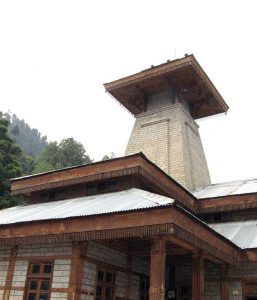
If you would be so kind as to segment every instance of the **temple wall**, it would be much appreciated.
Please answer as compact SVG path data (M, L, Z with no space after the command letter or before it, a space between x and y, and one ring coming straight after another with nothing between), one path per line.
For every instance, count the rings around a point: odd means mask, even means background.
M244 300L243 290L243 286L244 282L250 281L254 282L256 287L254 293L256 296L257 283L256 285L257 279L257 264L249 262L250 263L243 263L240 269L232 266L229 267L229 300ZM216 300L221 300L220 289L220 271L219 266L210 262L206 262L205 267L205 299Z
M229 284L229 288L230 300L243 300L243 282L252 281L254 281L256 287L255 290L255 296L256 294L257 286L256 281L257 283L257 264L254 262L243 263L240 269L231 266L229 269L229 279L230 277Z
M14 287L24 287L26 282L26 278L28 266L28 261L18 260L15 263L13 278L12 285Z
M52 256L71 255L72 249L72 244L70 243L44 243L42 244L22 245L21 244L18 248L18 252L17 256L20 257L32 257L34 256L39 257Z
M128 258L124 252L96 242L88 242L87 249L84 260L84 269L81 300L93 300L97 281L97 275L98 269L105 268L114 272L115 276L115 299L124 299L128 296L131 299L139 300L140 280L145 276L149 277L149 271L150 267L149 263L137 257L132 257ZM69 285L71 266L72 244L68 243L45 244L45 243L17 247L17 256L14 262L12 283L8 300L23 300L27 276L29 261L33 260L48 259L54 261L52 280L52 287L51 300L67 300ZM257 282L257 263L244 263L240 269L230 266L229 271L229 300L243 300L243 284L248 281L252 281ZM212 300L221 300L220 270L219 266L209 261L205 261L205 299ZM176 260L171 262L175 269L176 286L178 287L185 283L191 285L192 275L192 267L190 257L187 259ZM0 299L3 299L9 265L10 256L12 252L10 247L2 247L0 249ZM130 294L127 295L127 287Z
M205 264L205 299L212 300L219 300L221 299L221 295L220 276L220 270L219 266L209 261L206 261Z
M5 285L6 279L8 268L8 264L10 263L6 260L2 260L4 261L0 261L0 287L6 286Z
M95 296L88 294L90 293L94 293L96 285L97 279L97 271L98 267L107 266L108 270L113 270L115 273L115 298L122 299L126 297L126 289L129 284L130 286L130 293L129 297L132 299L139 299L139 294L140 274L149 276L149 264L142 260L132 256L130 268L128 265L128 261L127 254L123 252L95 242L89 242L87 250L87 258L85 262L84 270L83 289L89 292L87 295L82 295L81 300L93 300ZM128 267L133 271L130 275L128 272Z
M111 248L101 244L94 242L89 242L88 248L87 251L87 258L91 258L104 263L108 263L119 267L126 267L127 258L126 254L120 251Z
M129 261L126 253L99 243L93 242L89 242L87 246L87 250L84 262L84 270L81 300L93 300L97 281L97 274L98 268L105 268L114 272L115 276L115 288L114 290L116 299L124 299L126 296L127 287L130 286L130 299L139 299L140 276L149 276L149 263L133 256ZM70 277L72 256L72 243L59 243L51 244L41 243L43 244L21 245L17 248L16 256L12 258L14 262L12 274L13 274L11 286L9 290L9 297L5 298L11 300L23 300L27 279L29 261L39 261L48 260L53 262L52 285L51 300L67 300ZM0 299L3 299L11 254L12 247L0 247Z
M53 277L52 284L52 288L68 288L69 286L69 282L71 267L71 260L67 259L56 259L54 264Z
M206 300L220 300L221 298L220 283L220 273L219 266L209 261L205 261L205 297ZM175 270L175 276L178 298L180 293L180 288L187 285L191 286L192 280L192 267L191 260L189 259L183 259L185 260L180 260L176 262L174 262Z
M191 283L192 273L192 268L191 259L188 259L187 261L186 257L184 260L180 260L176 262L175 263L175 279L177 284L179 284L182 282L187 282Z
M11 251L11 247L5 246L0 246L0 299L3 299L4 289L5 284L6 282L6 278L8 271L9 259Z
M43 243L41 244L20 245L17 250L17 253L14 258L14 263L12 281L9 293L9 298L4 298L11 300L24 300L24 293L26 284L29 261L38 261L48 259L54 262L54 266L52 280L52 288L68 288L70 275L71 263L71 259L66 259L72 256L72 243L59 243L51 244ZM3 299L4 295L4 288L6 285L7 276L12 247L2 247L0 249L0 299ZM51 292L51 299L56 299L63 300L67 299L67 293L61 292ZM61 258L65 257L65 259Z
M81 296L81 300L84 300L93 299L93 296L89 294L94 293L95 289L96 278L97 274L97 265L94 263L86 261L84 267L84 273L83 280L82 289L88 292L89 295L83 295Z

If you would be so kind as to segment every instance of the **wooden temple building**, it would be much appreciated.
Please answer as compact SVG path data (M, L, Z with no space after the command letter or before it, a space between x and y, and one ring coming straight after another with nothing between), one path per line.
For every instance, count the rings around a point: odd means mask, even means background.
M228 111L228 106L192 54L148 69L136 74L105 84L105 89L133 114L136 119L124 157L25 177L12 180L12 194L24 195L30 204L0 211L0 300L161 300L167 299L184 300L253 300L257 298L257 180L251 180L211 184L208 168L197 125L195 120Z

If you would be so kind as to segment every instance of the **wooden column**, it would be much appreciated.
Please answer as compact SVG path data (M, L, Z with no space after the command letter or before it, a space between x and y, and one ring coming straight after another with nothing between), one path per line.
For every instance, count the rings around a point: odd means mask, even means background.
M3 300L8 300L9 298L12 285L13 278L15 265L17 256L18 248L18 246L16 246L11 249L11 251L9 261L8 269L7 274L4 291L3 296Z
M164 300L165 298L165 280L166 258L166 241L162 239L156 239L152 241L151 252L151 257L150 278L150 288L149 290L150 300Z
M70 291L68 295L68 300L80 300L84 271L84 262L83 258L82 258L86 251L87 246L88 245L84 243L74 242L73 245L72 252L71 265L71 269L69 283L69 289Z
M224 263L220 265L221 279L221 300L228 300L229 298L229 270L228 265Z
M129 300L131 295L130 296L132 281L132 257L129 253L127 256L126 270L127 268L126 273L126 287L125 296L125 300Z
M192 300L204 300L204 260L202 252L196 252L192 254Z

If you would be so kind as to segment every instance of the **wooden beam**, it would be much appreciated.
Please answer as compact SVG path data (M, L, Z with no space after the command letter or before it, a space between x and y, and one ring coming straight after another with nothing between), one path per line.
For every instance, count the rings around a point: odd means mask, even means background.
M9 261L8 269L6 279L4 291L3 296L3 300L8 300L10 296L10 290L11 292L13 278L15 265L17 256L18 248L18 246L14 246L11 250Z
M257 197L256 193L251 193L253 194L231 195L220 197L213 198L199 199L197 202L198 207L197 209L199 214L218 212L232 211L236 210L249 209L256 208L257 206L257 200L256 202Z
M165 298L165 286L166 254L166 240L159 238L160 239L155 239L152 241L151 252L151 257L150 278L150 288L149 290L150 300L164 300Z
M228 300L229 298L229 269L227 264L222 264L220 265L221 279L221 300Z
M204 300L204 257L202 252L193 252L192 257L192 300Z
M219 265L224 263L224 261L221 261L223 260L216 258L218 257L215 257L212 255L205 253L204 256L205 259L210 261L214 263Z
M240 254L240 260L243 262L249 262L249 261L253 262L257 262L257 251L253 249L254 250L242 250Z
M196 250L196 248L190 244L185 241L182 240L173 235L170 235L166 236L166 239L170 242L171 242L180 247L187 250L192 251Z
M164 208L156 208L143 211L130 212L130 213L125 212L87 217L62 220L57 220L41 221L30 223L21 223L0 227L0 243L5 244L11 243L14 244L35 242L44 240L45 242L60 241L71 241L98 240L137 237L150 238L154 236L166 235L176 236L177 240L183 241L182 248L185 248L191 245L193 248L200 249L228 263L237 265L239 262L239 249L233 244L220 236L215 232L177 206L166 207Z
M193 211L195 210L196 202L194 196L191 194L179 184L149 160L142 154L135 154L132 155L107 161L104 161L82 166L74 167L57 171L52 171L45 173L18 179L12 181L12 192L14 195L23 194L36 193L60 188L64 188L87 184L91 182L97 182L105 180L110 180L114 178L123 178L127 176L131 176L151 187L160 191L160 194L173 198L182 203L186 207Z
M189 254L190 252L190 251L185 249L179 248L170 248L167 244L167 247L166 252L167 256L173 256ZM149 257L150 255L150 249L132 249L133 250L129 250L129 254L134 256L143 257Z

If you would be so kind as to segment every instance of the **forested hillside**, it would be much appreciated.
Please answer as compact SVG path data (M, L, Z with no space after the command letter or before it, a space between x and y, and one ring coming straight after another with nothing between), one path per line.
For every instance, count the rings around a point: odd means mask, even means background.
M17 144L18 144L24 153L33 157L37 157L45 148L48 145L46 136L41 136L41 133L36 129L30 127L23 119L19 119L16 115L10 112L6 112L1 115L9 122L8 129L8 133L11 139Z
M19 197L13 197L10 193L10 179L15 177L50 171L63 168L91 163L94 160L88 155L84 146L73 138L72 137L63 139L61 142L47 142L47 136L41 136L41 133L36 129L31 128L24 120L18 118L16 115L9 112L5 113L0 112L0 209L24 203L23 199ZM111 152L109 155L105 155L102 160L107 160L115 157Z

